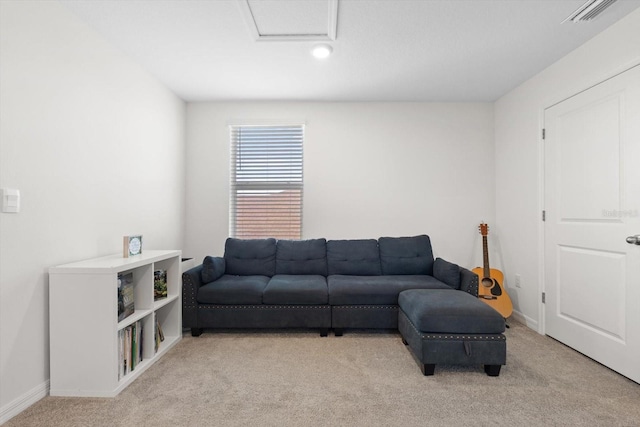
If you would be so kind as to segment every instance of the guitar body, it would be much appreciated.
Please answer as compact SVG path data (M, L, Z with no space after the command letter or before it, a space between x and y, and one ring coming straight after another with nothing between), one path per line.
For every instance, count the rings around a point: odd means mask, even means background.
M478 275L479 282L478 287L478 298L499 312L506 320L513 312L513 307L511 299L503 288L504 276L500 270L490 268L489 262L487 236L488 234L488 224L480 223L479 230L483 240L483 267L476 267L471 271Z
M489 305L501 314L504 318L508 318L512 314L513 308L511 299L503 288L504 276L500 270L489 268L489 278L484 278L484 272L482 267L477 267L472 270L473 273L477 274L479 278L478 293L478 297L484 302Z

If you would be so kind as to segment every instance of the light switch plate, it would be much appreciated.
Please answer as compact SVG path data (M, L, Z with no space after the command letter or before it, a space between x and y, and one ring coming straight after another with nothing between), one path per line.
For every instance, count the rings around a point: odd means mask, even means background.
M4 188L2 191L2 212L7 213L18 213L20 210L20 191L16 189L11 189Z

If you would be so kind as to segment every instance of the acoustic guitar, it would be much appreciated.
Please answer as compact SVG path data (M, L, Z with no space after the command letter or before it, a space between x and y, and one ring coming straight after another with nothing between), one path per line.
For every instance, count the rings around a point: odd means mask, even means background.
M471 271L479 276L478 298L492 307L502 315L506 319L512 314L513 308L511 299L503 288L504 276L500 270L490 268L489 264L488 245L487 241L488 231L488 225L484 223L480 223L479 230L483 240L483 267L476 267Z

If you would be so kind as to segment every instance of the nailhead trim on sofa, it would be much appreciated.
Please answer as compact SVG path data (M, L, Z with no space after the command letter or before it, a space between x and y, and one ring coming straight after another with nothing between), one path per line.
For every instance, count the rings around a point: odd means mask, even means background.
M235 309L262 309L266 310L271 309L316 309L327 310L331 308L330 306L297 305L199 305L198 308L201 309L212 309L216 310Z
M195 286L193 286L192 280L190 276L186 275L182 276L183 282L183 309L193 309L198 307L196 297Z
M472 295L474 296L478 296L479 280L477 276L475 276L471 281L469 289L467 289L467 292Z
M506 337L502 334L482 335L475 335L453 334L426 334L423 332L418 330L413 323L409 321L408 323L411 327L422 339L435 340L454 340L467 339L481 341L505 341Z

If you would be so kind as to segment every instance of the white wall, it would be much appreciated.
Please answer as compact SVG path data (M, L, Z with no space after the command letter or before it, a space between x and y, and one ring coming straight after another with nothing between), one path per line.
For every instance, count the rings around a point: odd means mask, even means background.
M543 332L540 293L543 289L542 260L543 224L541 220L543 193L542 189L543 145L541 138L545 108L620 72L640 62L640 9L631 14L545 70L498 100L495 105L496 179L496 222L504 264L507 285L513 284L515 274L521 274L522 286L518 289L509 286L508 292L514 301L518 315L533 328Z
M491 104L373 103L262 103L240 102L235 103L197 103L188 105L187 122L187 198L185 254L199 261L206 255L222 255L228 233L229 211L229 122L262 123L269 120L279 122L305 122L303 238L324 237L328 239L375 238L382 236L407 236L425 233L431 236L434 254L472 268L482 257L477 225L483 220L492 223L494 216L493 108Z
M56 1L6 1L0 1L0 186L20 189L23 209L17 214L0 213L0 423L48 392L48 268L53 265L120 252L122 236L129 233L143 233L145 248L180 248L183 234L185 105L137 65L104 41ZM77 319L88 323L92 319Z

